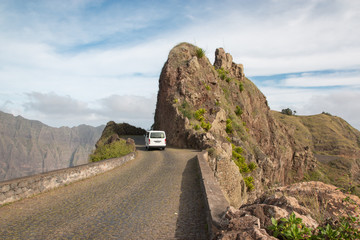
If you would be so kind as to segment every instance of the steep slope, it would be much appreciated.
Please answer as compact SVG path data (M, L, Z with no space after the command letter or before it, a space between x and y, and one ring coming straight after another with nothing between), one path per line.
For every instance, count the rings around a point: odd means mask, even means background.
M287 126L289 134L293 135L297 143L309 146L313 152L319 163L317 168L310 172L306 179L315 180L319 180L324 182L333 184L344 189L348 190L360 197L360 132L351 126L341 118L327 114L321 114L310 116L288 116L272 110L273 117Z
M227 198L233 206L239 206L249 200L253 199L265 189L276 184L284 184L303 179L305 173L316 166L315 158L307 145L297 144L294 137L289 134L286 127L275 119L271 113L265 97L253 83L245 77L242 65L233 63L232 56L220 48L216 50L214 66L201 54L202 50L188 43L181 43L172 49L160 75L159 84L159 90L155 115L154 129L161 129L167 132L168 144L180 147L186 147L202 149L208 149L210 154L210 164Z
M94 147L96 142L99 138L104 127L94 127L83 125L71 128L66 127L56 128L50 127L38 121L28 120L20 116L15 117L10 114L0 112L0 181L16 178L67 167L83 164L88 162L88 156Z

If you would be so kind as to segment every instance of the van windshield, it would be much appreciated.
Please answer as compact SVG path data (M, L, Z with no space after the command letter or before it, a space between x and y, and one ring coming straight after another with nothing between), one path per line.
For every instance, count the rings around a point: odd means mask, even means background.
M164 138L164 133L162 132L153 132L150 134L150 138Z

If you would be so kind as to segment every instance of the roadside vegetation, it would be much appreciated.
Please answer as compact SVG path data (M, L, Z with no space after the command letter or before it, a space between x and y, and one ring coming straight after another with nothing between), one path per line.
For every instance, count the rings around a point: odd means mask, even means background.
M126 144L126 140L122 139L119 140L114 142L110 144L107 144L97 147L94 151L90 156L90 160L91 162L95 162L107 159L116 158L124 156L132 152L134 149L132 145Z
M238 167L240 172L243 176L244 177L244 181L248 191L251 191L255 189L255 187L253 183L254 181L254 177L248 175L257 168L257 164L254 162L246 163L246 159L245 158L242 154L244 150L240 147L236 146L232 143L232 158L235 163Z
M299 239L324 240L350 239L348 240L356 239L360 239L360 221L358 216L349 216L341 217L337 222L333 224L329 224L329 223L324 226L319 226L315 229L313 229L306 227L301 218L297 218L293 212L288 218L282 218L278 220L271 218L272 224L268 228L268 230L272 236L282 240L297 240ZM345 201L349 199L344 199Z

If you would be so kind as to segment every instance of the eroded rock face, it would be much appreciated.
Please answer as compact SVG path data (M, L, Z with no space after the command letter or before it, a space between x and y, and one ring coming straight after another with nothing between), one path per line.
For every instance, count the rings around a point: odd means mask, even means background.
M187 43L182 43L172 49L160 75L158 96L155 115L154 129L166 131L168 144L173 146L185 148L210 149L213 154L210 154L209 163L226 196L232 205L238 207L243 203L253 200L262 193L263 189L270 187L275 184L285 184L302 179L307 171L315 166L316 162L308 146L298 145L285 127L272 116L265 97L253 83L245 77L243 66L233 62L232 56L221 48L217 49L215 55L215 62L213 66L206 57L197 57L196 53L197 47ZM258 167L250 173L240 173L239 168L233 161L231 144L242 148L242 155L248 164L252 162ZM251 177L254 179L254 188L250 193L243 179ZM203 114L197 114L203 109Z
M360 210L355 206L359 206L360 200L357 196L345 194L332 185L328 185L321 182L304 182L278 188L270 192L266 192L252 204L245 205L237 209L230 207L223 219L223 229L217 233L216 239L250 239L276 239L268 234L266 230L271 224L271 218L278 220L282 218L288 218L291 213L295 213L295 216L302 219L302 223L309 228L316 229L319 225L324 226L328 223L332 224L338 221L341 216L359 216Z
M48 126L38 121L29 120L19 116L15 116L0 111L0 181L3 181L50 171L79 165L88 163L88 156L93 150L96 142L100 136L104 126L94 127L83 125L71 128L65 127L56 128Z

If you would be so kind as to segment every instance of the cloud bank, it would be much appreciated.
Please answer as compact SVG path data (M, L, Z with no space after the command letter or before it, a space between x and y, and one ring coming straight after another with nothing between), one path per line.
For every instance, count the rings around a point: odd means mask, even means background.
M295 0L290 2L277 0L263 1L241 1L229 0L221 2L208 0L200 3L195 1L134 1L126 2L94 0L68 1L21 1L5 0L0 2L0 110L39 120L53 126L72 126L82 123L94 125L106 124L107 120L130 121L136 125L147 127L152 124L160 72L171 48L180 42L189 42L205 49L210 60L214 60L215 48L222 47L233 56L234 62L244 64L246 74L265 94L271 107L279 111L283 107L291 107L301 114L313 114L319 111L327 111L342 117L360 130L360 115L358 109L360 82L360 36L356 30L360 28L360 2L356 0ZM346 103L339 99L347 99Z

